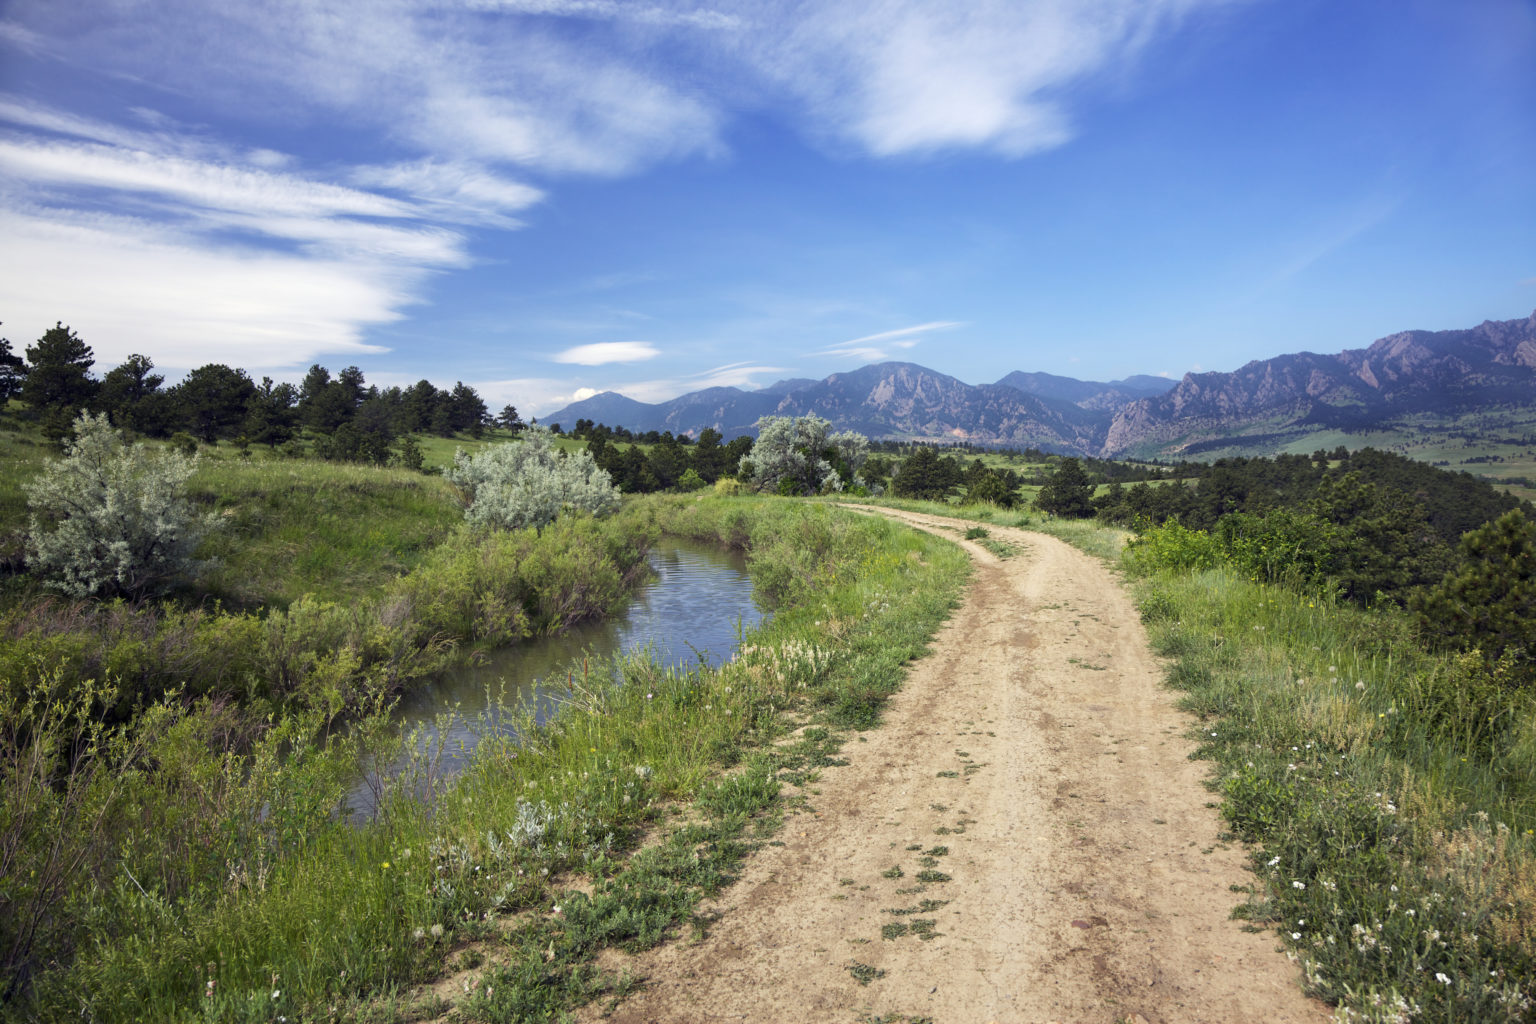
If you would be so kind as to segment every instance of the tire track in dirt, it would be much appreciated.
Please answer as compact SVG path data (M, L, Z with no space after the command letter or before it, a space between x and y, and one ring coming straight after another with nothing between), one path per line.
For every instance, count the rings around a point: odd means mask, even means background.
M642 975L647 985L611 1012L618 1022L790 1022L924 1019L948 1022L1213 1022L1315 1022L1329 1019L1325 1008L1301 995L1299 973L1267 934L1247 933L1227 915L1237 898L1228 887L1249 882L1240 849L1222 844L1203 765L1188 760L1190 718L1176 710L1129 598L1102 564L1049 536L989 526L992 536L1019 551L1007 561L962 541L978 565L965 600L889 704L881 727L844 746L847 767L827 769L809 794L813 811L789 818L776 845L752 856L740 881L712 907L721 917L701 943L676 942L608 966ZM864 508L951 537L971 523L891 510Z

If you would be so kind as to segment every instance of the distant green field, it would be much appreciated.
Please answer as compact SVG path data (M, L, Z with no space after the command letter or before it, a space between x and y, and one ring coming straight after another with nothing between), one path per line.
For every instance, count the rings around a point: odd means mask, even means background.
M1216 439L1187 435L1158 447L1179 457L1210 461L1228 457L1311 453L1343 446L1353 451L1368 447L1396 453L1452 471L1464 471L1487 479L1524 499L1536 497L1536 405L1495 408L1452 416L1436 413L1413 414L1387 421L1381 428L1361 431L1298 428L1282 418L1249 425L1242 434ZM1137 450L1134 454L1149 458L1158 454L1149 447ZM1187 445L1195 447L1195 453L1177 456Z

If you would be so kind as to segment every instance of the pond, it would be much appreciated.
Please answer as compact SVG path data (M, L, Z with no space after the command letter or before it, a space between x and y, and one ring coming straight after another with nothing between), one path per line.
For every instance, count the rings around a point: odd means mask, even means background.
M499 709L532 703L541 721L558 706L557 698L567 692L567 673L581 674L584 658L593 665L611 656L650 648L662 664L673 667L721 664L734 655L742 633L758 624L764 616L754 601L744 555L707 544L664 536L648 554L654 577L642 585L623 609L605 620L581 624L559 635L539 637L494 652L406 695L396 709L396 728L405 735L421 726L423 743L442 744L444 769L453 773L471 753L478 736L472 725L485 716L495 719ZM372 787L360 781L347 801L351 813L366 816L372 813ZM439 735L438 723L447 712L446 731Z

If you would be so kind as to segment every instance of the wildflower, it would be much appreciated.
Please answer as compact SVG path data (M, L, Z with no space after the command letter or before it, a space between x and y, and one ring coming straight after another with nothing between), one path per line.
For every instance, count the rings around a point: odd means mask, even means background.
M1451 984L1452 979L1443 973L1437 972L1434 978L1443 985L1447 985Z
M1272 867L1276 866L1280 862L1281 858L1277 855L1267 862L1267 866Z
M383 870L388 870L391 866L391 862L387 861L383 861L381 866Z
M423 940L426 934L423 928L418 927L412 932L413 939L419 942Z
M1299 890L1303 890L1307 887L1304 882L1297 880L1293 880L1292 885L1293 888Z
M1291 936L1293 940L1298 941L1302 938L1302 934L1299 932L1292 932Z
M281 995L281 989L274 989L271 998L276 1001Z

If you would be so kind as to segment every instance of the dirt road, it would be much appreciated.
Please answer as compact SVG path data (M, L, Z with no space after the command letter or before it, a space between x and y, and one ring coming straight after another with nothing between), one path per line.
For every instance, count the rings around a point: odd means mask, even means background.
M740 882L715 906L722 916L703 943L672 942L627 964L647 985L612 1013L619 1022L814 1022L932 1020L937 1024L1037 1022L1315 1022L1329 1019L1324 1008L1300 995L1299 972L1270 935L1247 933L1227 915L1238 898L1228 887L1248 881L1240 849L1221 844L1204 764L1188 761L1190 719L1176 710L1129 599L1101 564L1049 536L991 527L1017 553L1005 561L968 542L978 572L965 600L890 704L882 726L844 747L849 766L827 769L810 796L815 812L790 818L776 845L753 856ZM872 509L956 537L964 522Z

